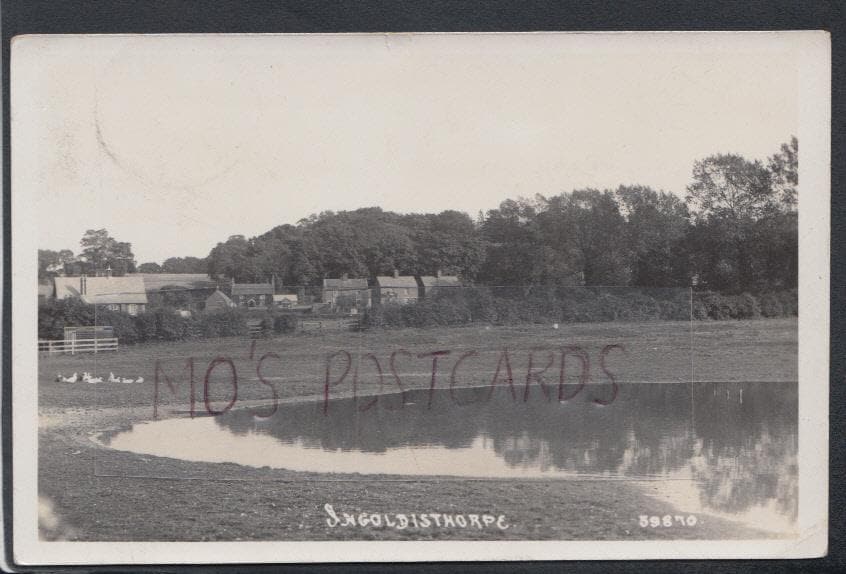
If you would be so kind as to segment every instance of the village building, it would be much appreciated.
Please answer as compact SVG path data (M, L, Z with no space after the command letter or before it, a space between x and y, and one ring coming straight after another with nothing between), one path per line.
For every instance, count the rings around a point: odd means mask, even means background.
M323 279L323 303L329 305L331 309L349 313L356 313L361 312L371 307L371 293L367 279L349 278L343 276L338 279Z
M54 298L59 299L78 298L86 303L103 307L110 310L124 312L133 316L145 311L148 301L143 279L139 277L126 276L116 277L111 276L95 277L81 276L77 277L54 277Z
M415 276L401 276L395 272L393 276L377 276L375 279L376 290L378 295L379 303L383 305L392 303L397 304L405 304L415 302L419 299L419 287Z
M218 289L205 299L205 311L210 312L217 312L232 308L236 306L230 297Z
M443 275L439 273L434 276L420 276L421 293L421 297L431 297L437 294L451 291L461 287L461 283L459 277L451 275Z
M271 307L273 304L273 296L275 293L275 287L273 282L267 283L235 283L233 279L231 286L231 299L237 306L251 308Z

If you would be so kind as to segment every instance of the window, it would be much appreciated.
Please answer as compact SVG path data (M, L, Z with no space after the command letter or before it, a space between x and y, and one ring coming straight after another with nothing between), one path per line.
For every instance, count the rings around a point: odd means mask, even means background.
M138 305L136 304L129 304L127 310L128 314L132 315L136 315L138 311Z
M107 307L108 310L113 311L120 311L120 305L118 304L108 304Z

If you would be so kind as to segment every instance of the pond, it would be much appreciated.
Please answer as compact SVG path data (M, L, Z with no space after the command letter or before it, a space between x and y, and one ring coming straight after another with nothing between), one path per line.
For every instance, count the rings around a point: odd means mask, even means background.
M626 480L642 484L685 512L711 513L770 530L789 531L796 520L798 492L797 441L797 383L741 383L651 384L621 384L616 400L607 406L593 403L586 388L583 394L564 402L535 388L527 398L504 387L491 394L488 388L408 391L389 395L284 404L271 417L261 418L267 409L234 410L217 417L176 418L133 425L132 430L100 436L101 443L116 449L193 461L217 462L324 473L326 479L348 479L351 474L366 474L372 481L437 476L441 480Z

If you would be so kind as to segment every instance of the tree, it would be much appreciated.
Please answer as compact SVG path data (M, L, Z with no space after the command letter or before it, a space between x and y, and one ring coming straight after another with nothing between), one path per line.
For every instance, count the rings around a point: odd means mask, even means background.
M215 278L228 278L242 283L266 280L256 263L256 250L252 240L248 241L243 235L234 235L229 237L225 243L219 243L213 248L208 257L208 273Z
M606 190L585 189L561 194L547 200L547 208L539 217L543 231L543 248L552 252L557 265L544 272L558 283L568 274L577 273L585 285L602 286L628 285L631 272L631 261L630 250L623 233L625 221L620 211L613 192Z
M208 262L206 258L202 258L187 256L189 257L172 257L165 260L161 267L163 273L207 273L208 269Z
M684 202L674 194L655 191L648 187L638 186L621 186L614 192L626 221L623 234L633 256L631 285L661 287L689 285L691 275L685 242L690 226L688 209Z
M50 278L54 277L60 272L64 270L64 265L74 260L74 256L72 251L66 249L58 251L38 249L38 279L39 283L43 283L48 282Z
M756 279L756 271L752 257L755 246L751 243L755 238L753 231L754 223L761 218L777 212L779 208L773 190L771 173L758 161L749 161L737 154L719 154L695 162L693 170L693 181L688 187L687 200L697 219L696 225L709 236L706 244L722 253L722 268L718 273L715 268L703 270L705 276L728 275L724 288L739 291L754 289ZM716 258L714 252L699 258L708 260L713 264Z
M456 211L448 210L437 214L409 215L404 218L411 232L411 236L416 254L416 273L420 275L433 275L440 271L446 274L455 274L469 280L473 279L481 268L485 255L485 246L476 226L467 214Z
M91 267L90 273L94 273L111 268L113 275L122 275L135 270L135 260L129 242L120 242L110 236L106 229L86 231L80 242L82 249L81 256Z
M797 206L798 176L798 139L792 135L790 142L781 145L780 151L768 159L768 166L771 176L773 189L785 211L795 211Z
M139 265L137 271L140 273L149 273L154 274L162 272L162 267L158 263L152 262L146 262Z
M520 199L503 201L497 209L490 210L481 228L482 238L488 250L479 274L480 280L489 285L519 285L536 284L541 281L544 270L541 249L541 238L537 220L538 211L543 208L542 202Z

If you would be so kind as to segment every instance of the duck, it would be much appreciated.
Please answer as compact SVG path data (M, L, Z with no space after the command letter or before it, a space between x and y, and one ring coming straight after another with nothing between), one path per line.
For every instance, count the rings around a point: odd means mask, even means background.
M134 380L130 378L123 378L122 377L121 382L125 384L130 384L134 383Z
M64 379L64 382L72 383L76 383L78 379L78 375L75 371L72 376L68 378Z
M88 379L87 380L88 383L102 383L104 378L100 377L93 377L89 375Z
M139 376L135 381L135 383L143 383L144 381L143 377L141 377Z
M109 375L108 381L111 383L117 383L122 381L117 377L116 378L113 372L110 372Z
M61 382L65 379L64 378L61 374L62 373L57 373L57 375L55 381L57 382Z

